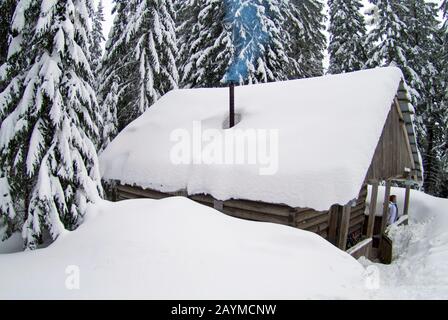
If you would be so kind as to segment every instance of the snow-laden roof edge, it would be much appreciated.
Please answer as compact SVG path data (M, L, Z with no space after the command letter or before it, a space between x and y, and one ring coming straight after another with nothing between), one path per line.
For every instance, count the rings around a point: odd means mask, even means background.
M410 101L407 86L404 80L403 76L397 93L397 97L403 117L405 122L406 128L407 133L411 147L412 155L416 166L417 176L420 182L422 182L424 173L422 157L419 149L417 139L414 121L415 114L415 110Z

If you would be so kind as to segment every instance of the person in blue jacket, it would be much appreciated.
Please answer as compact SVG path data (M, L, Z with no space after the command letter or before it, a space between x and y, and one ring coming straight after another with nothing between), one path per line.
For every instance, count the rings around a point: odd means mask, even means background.
M397 221L399 217L398 216L397 195L392 195L390 196L389 209L389 214L388 225L392 225L393 224Z

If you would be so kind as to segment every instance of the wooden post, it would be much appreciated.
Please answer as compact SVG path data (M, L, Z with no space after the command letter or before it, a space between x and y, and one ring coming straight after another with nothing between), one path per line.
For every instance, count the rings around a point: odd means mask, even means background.
M411 184L412 183L408 182L406 184L406 191L404 204L403 215L408 215L409 213L410 198L411 188Z
M215 209L222 212L224 207L224 203L223 201L215 200L215 198L213 203L214 209Z
M330 242L335 245L337 245L337 231L339 219L339 215L340 209L339 211L340 206L338 205L334 205L330 208L329 215L330 213L329 222L329 233L328 237Z
M391 191L391 182L392 181L388 180L386 182L385 194L383 206L383 211L381 227L381 235L383 234L387 227L387 224L389 216L389 207Z
M344 205L343 209L340 227L338 246L341 250L345 251L347 246L347 242L349 229L351 212L351 204L349 204L345 206Z
M378 181L374 181L373 183L372 181L372 191L370 203L368 223L367 232L367 238L373 238L374 229L376 213L378 194L379 185Z
M293 208L291 208L289 212L288 221L289 225L296 228L297 227L296 218L297 214L295 209Z
M383 236L386 229L389 216L389 207L391 191L391 181L387 179L386 183L385 194L383 208L383 214L381 222L380 242L379 249L380 247L379 254L381 257L382 251L381 253L383 246L384 236Z
M229 97L230 101L229 112L229 128L233 128L235 125L235 85L232 81L229 86Z

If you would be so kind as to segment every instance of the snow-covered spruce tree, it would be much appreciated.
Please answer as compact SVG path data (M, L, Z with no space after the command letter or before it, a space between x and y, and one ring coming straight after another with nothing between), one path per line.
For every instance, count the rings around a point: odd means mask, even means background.
M444 70L445 76L446 74L445 80L446 80L445 84L448 84L448 0L445 0L442 4L441 9L443 13L443 18L444 20L441 28L441 32L443 44L444 54L443 58ZM444 86L446 87L446 93L447 93L446 97L448 100L448 86Z
M239 0L225 0L226 14L223 20L226 31L230 33L232 48L232 56L229 68L224 78L224 82L231 80L240 84L249 83L267 82L287 79L290 60L286 54L289 41L288 33L282 28L286 20L284 16L285 12L288 8L283 1L275 0L259 0L255 1Z
M409 52L404 52L405 56L408 57L408 63L417 74L421 82L419 87L416 87L419 91L420 98L415 105L417 109L422 111L421 105L430 104L440 100L440 92L437 88L440 84L441 68L440 64L443 53L443 45L441 41L438 17L438 8L434 3L423 0L408 0L406 3L405 20L407 37L405 38L408 42Z
M396 0L378 0L372 1L376 6L375 23L374 28L369 36L369 42L374 44L369 62L371 66L385 65L390 64L396 65L402 69L411 94L411 101L416 109L419 146L422 153L425 170L425 191L431 194L438 195L441 187L442 168L446 167L441 161L446 158L444 149L446 145L447 134L446 129L448 125L446 108L443 102L443 91L445 86L443 55L444 46L439 31L438 12L434 3L421 0L400 1Z
M287 2L279 0L227 0L223 1L203 0L188 0L182 4L179 13L179 20L180 24L178 28L180 48L179 61L182 87L214 87L223 85L226 79L226 74L230 67L240 76L237 82L242 83L252 83L267 82L287 79L292 60L287 54L290 40L286 27Z
M324 70L323 64L324 58L324 53L327 45L324 33L325 29L324 23L326 18L323 11L324 3L320 0L290 0L288 15L289 19L288 26L291 42L289 55L293 60L295 64L291 70L290 78L304 78L324 75Z
M104 56L101 65L98 99L101 106L101 111L104 124L101 133L101 150L103 150L118 133L118 120L117 109L120 104L125 105L128 103L126 95L120 95L120 90L124 93L123 88L127 87L123 83L132 77L129 70L132 64L131 56L125 42L126 37L125 32L128 22L128 15L129 5L127 0L114 0L114 5L111 13L115 15L114 22L109 35Z
M171 0L158 1L136 0L131 0L129 21L126 32L127 37L126 41L132 56L132 72L134 79L131 84L126 86L126 95L130 97L129 103L123 107L128 115L126 122L130 122L140 115L158 100L163 95L174 88L177 88L178 82L178 73L176 63L177 48L173 5ZM122 113L121 106L118 113Z
M73 230L81 222L88 203L97 201L102 191L95 145L99 137L97 125L99 114L95 93L92 88L93 76L90 67L88 47L91 28L88 10L89 0L62 0L54 1L20 0L14 18L12 29L14 37L7 63L7 87L0 95L0 106L2 114L0 133L1 172L10 192L11 200L17 212L23 212L22 221L18 227L22 232L26 248L34 249L46 232L54 239L66 230Z
M441 5L441 10L442 10L445 21L445 25L446 25L448 18L448 0L444 0Z
M422 152L425 171L425 182L424 187L426 192L436 196L440 195L441 187L443 183L443 162L447 148L446 148L448 121L448 112L444 103L444 91L446 80L444 73L446 66L443 61L444 52L443 36L439 28L440 23L437 18L438 14L438 8L434 3L421 0L410 0L406 2L408 11L407 24L409 32L413 58L412 64L423 84L420 90L420 98L416 107L420 148Z
M97 8L93 14L93 21L92 44L91 52L92 70L93 72L99 71L100 63L101 65L101 60L103 55L102 44L105 40L103 33L103 23L105 22L104 13L104 9L103 5L102 0L100 0Z
M328 0L330 19L330 24L329 29L330 37L329 50L330 60L329 73L336 74L355 71L363 69L367 61L366 27L364 18L360 11L363 6L360 0Z
M9 43L11 38L11 25L14 12L17 4L17 0L0 0L0 67L6 62L8 54ZM6 84L4 82L6 74L6 70L0 70L0 92L3 91Z
M10 46L11 33L13 16L17 5L17 0L0 0L0 80L0 99L3 95L3 90L7 91L14 92L19 83L7 83L8 74L12 73L14 71L11 65L6 63L9 51L12 54L19 43L17 41ZM18 217L11 195L11 189L8 177L4 171L3 165L4 161L0 154L0 241L4 240L11 236L16 229ZM6 116L10 111L5 104L0 103L0 128Z
M442 70L442 88L442 92L443 96L442 107L444 110L448 110L448 0L444 0L442 4L441 9L443 13L443 18L444 20L440 30L443 47L443 56L441 60ZM441 170L442 174L441 181L441 187L439 191L439 196L441 197L448 198L448 143L445 143L445 148L443 148L443 154L441 160Z
M9 238L16 229L18 217L14 208L13 201L11 196L9 183L6 177L0 171L0 242Z
M418 74L411 63L415 57L412 48L410 41L409 28L407 21L408 9L405 1L393 0L370 0L371 3L375 5L375 9L370 12L373 28L368 35L367 42L372 44L371 49L368 54L369 58L366 66L373 67L393 65L398 67L403 71L410 93L412 102L415 106L421 97L420 92L423 84Z
M9 44L11 24L14 12L17 4L17 0L0 0L0 66L6 61Z
M103 101L101 101L102 109L103 126L101 129L101 143L100 150L103 151L111 141L115 138L118 133L118 126L117 107L119 103L119 76L113 75L109 80L109 86L108 91Z
M440 9L442 10L443 16L443 23L440 30L443 43L443 48L444 52L443 59L444 68L443 69L446 76L445 79L445 84L448 84L448 0L445 0L442 4ZM448 100L448 88L446 85L446 91L447 95L446 96Z
M187 0L181 3L178 15L179 53L178 64L181 78L179 83L183 87L211 87L220 86L225 73L230 63L233 45L230 33L225 30L223 26L223 22L226 15L225 1L195 0Z
M107 92L113 82L117 82L117 88L118 98L110 97L110 100L117 101L118 130L121 130L150 107L164 94L178 86L178 73L176 63L176 57L178 53L177 46L173 4L171 0L156 1L138 0L116 1L115 9L117 16L114 22L114 26L107 44L107 53L105 57L102 75L101 93L102 101L106 100Z

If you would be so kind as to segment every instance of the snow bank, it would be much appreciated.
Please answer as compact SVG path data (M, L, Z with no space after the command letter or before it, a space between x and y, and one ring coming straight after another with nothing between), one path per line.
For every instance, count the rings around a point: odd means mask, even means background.
M232 218L183 198L171 198L163 200L137 200L114 203L105 202L95 207L91 206L86 221L77 231L62 235L52 246L41 250L0 256L0 299L22 298L103 299L218 299L302 299L364 298L364 268L351 257L314 234L279 225L251 222ZM65 285L67 280L79 270L80 290L68 290Z
M0 254L9 254L19 252L23 250L23 240L20 233L16 233L8 239L4 241L0 241Z
M448 199L435 198L421 192L413 190L410 197L409 226L392 226L389 232L394 244L394 263L389 266L374 264L380 271L381 287L377 297L384 299L448 299ZM391 193L398 196L399 206L402 210L405 189L393 188ZM360 261L366 266L372 265L372 263L362 258ZM385 188L380 188L380 195L384 196ZM381 206L380 200L377 205Z
M448 216L447 203L447 199L437 198L416 190L411 190L410 198L409 215L410 220L417 223L426 222L436 217L441 217ZM403 213L406 188L391 187L391 195L397 195L397 203L399 210L399 216L401 217ZM376 209L376 216L380 217L383 213L383 203L385 195L385 187L380 186L378 192L378 197ZM369 185L367 200L366 215L369 215L369 210L371 197L372 187Z
M175 143L170 140L170 135L177 129L185 129L192 137L194 121L200 121L203 129L215 129L221 132L228 110L228 89L197 89L172 91L124 130L99 157L103 178L119 180L123 183L169 192L185 190L190 194L204 193L209 194L220 200L235 198L286 204L295 207L309 207L325 211L334 204L345 204L357 197L371 162L393 100L402 78L402 72L396 68L380 68L341 75L332 75L323 77L240 87L236 87L236 112L242 116L241 122L230 131L256 129L279 130L278 171L273 175L259 175L260 165L174 165L170 160L170 153ZM211 141L208 146L217 142Z

